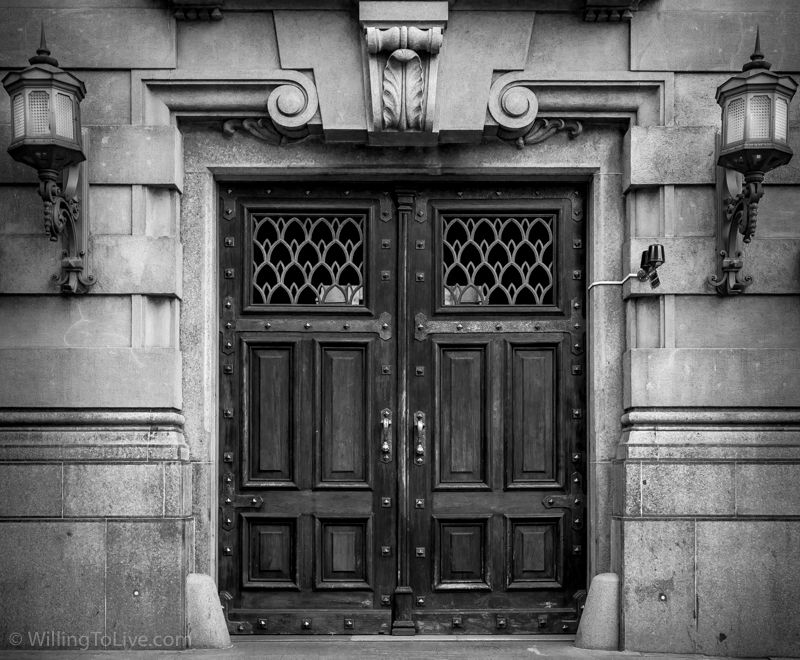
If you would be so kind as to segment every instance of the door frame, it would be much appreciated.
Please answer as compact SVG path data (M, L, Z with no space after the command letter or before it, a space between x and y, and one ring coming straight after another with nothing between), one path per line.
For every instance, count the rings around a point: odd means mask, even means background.
M539 183L543 185L554 184L565 184L574 183L587 191L587 196L584 206L586 228L585 233L587 244L585 263L585 271L588 275L591 271L589 266L592 254L590 247L593 243L591 238L594 201L597 192L594 187L595 177L587 176L585 172L572 176L544 176L540 174L533 176L519 176L519 172L514 172L516 176L510 177L508 172L503 173L502 180L495 174L487 173L480 176L474 175L460 175L457 171L448 176L436 175L425 175L413 177L415 185L424 186L433 183L444 181L468 185L472 183L479 185L491 185L494 180L500 185L511 180L526 183ZM269 180L276 180L287 183L307 183L310 187L317 181L323 181L322 177L312 175L296 176L293 171L292 176L286 176L256 177L260 181L265 181L265 185L269 186ZM325 177L326 182L335 179L345 185L347 181L351 179L354 183L364 181L365 177L361 175L355 176L351 173L341 176ZM587 585L590 574L590 560L594 544L589 542L584 550L586 559L587 577ZM211 183L216 192L225 187L227 177L217 175ZM216 522L218 518L215 507L212 511L212 523L215 528L212 537L216 536ZM218 272L214 280L215 284L213 294L217 299L219 288ZM217 209L215 216L221 222L224 218L224 213L222 209ZM587 331L587 369L588 371L589 349L591 342ZM587 296L587 314L591 320L590 301ZM590 389L587 381L587 405L590 404ZM241 183L241 177L235 177L229 183ZM587 455L586 471L588 479L590 463ZM591 480L587 488L590 504L593 498L589 493L591 486ZM217 496L219 491L219 481L215 480L215 489ZM591 436L587 432L587 445L591 443ZM389 177L374 177L375 182ZM412 177L403 176L403 180L411 180ZM210 236L216 236L217 226ZM220 371L214 370L215 377ZM589 527L591 531L591 520L589 520ZM218 561L215 566L218 571ZM218 351L214 355L220 355ZM215 569L214 575L218 574ZM212 542L216 541L215 537Z

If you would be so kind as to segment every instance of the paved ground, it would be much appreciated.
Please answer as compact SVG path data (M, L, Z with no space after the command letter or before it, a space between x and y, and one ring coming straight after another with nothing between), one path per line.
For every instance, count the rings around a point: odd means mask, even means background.
M540 636L473 637L467 638L418 636L412 639L401 637L365 636L343 637L280 637L268 639L236 641L230 650L146 651L113 651L109 652L53 650L49 651L12 651L0 652L0 657L24 660L77 659L83 660L106 659L118 660L131 658L143 660L201 658L227 660L265 658L273 660L326 659L347 659L352 660L389 658L403 660L451 659L455 660L480 659L522 659L581 660L604 659L635 660L719 660L723 656L711 656L624 652L592 651L575 648L570 641L561 637L557 640L545 640Z

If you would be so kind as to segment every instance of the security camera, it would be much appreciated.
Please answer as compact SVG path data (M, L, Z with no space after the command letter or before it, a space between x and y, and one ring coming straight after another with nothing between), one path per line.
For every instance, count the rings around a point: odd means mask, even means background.
M637 276L640 281L649 281L652 288L657 288L660 284L660 280L656 269L665 262L665 254L663 245L659 244L650 244L647 249L642 252L640 266Z

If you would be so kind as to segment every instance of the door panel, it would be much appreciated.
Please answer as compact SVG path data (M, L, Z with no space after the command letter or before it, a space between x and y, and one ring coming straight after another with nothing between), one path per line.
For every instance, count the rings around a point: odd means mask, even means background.
M220 587L225 593L230 630L241 633L397 633L574 632L585 575L583 516L584 425L583 196L579 187L508 184L504 186L457 188L446 185L356 186L275 184L271 188L233 187L220 199L221 324L220 397L221 466Z

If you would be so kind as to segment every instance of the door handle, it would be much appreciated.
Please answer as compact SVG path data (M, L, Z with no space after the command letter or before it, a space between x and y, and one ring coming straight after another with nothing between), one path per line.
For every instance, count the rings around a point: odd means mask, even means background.
M415 460L416 465L423 465L426 449L426 419L425 414L421 411L417 411L415 414L415 425L414 423L416 437Z
M391 462L392 458L392 434L391 430L392 420L392 414L390 409L384 408L381 412L381 423L382 433L381 431L382 440L380 449L381 451L381 461L385 463Z

